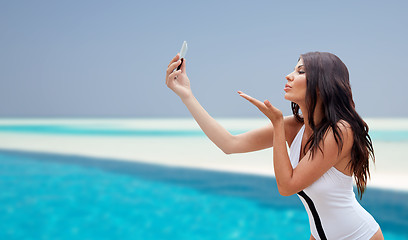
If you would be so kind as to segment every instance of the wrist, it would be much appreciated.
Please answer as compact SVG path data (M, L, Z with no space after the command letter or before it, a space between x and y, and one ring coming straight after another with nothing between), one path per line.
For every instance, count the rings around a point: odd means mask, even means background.
M190 91L189 93L185 94L179 96L182 101L183 102L185 103L190 101L195 98L194 97L194 96L192 92Z
M283 117L279 117L279 118L272 119L271 121L274 127L280 127L284 125L284 121Z

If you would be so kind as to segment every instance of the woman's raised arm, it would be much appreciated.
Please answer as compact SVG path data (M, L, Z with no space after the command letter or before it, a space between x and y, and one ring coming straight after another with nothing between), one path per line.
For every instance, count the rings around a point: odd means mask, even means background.
M208 138L226 154L250 152L269 148L273 146L273 135L274 133L272 123L258 129L252 130L242 134L237 135L233 135L228 131L213 118L211 117L194 96L191 90L189 80L186 73L186 61L184 58L182 64L179 59L179 53L171 60L166 73L166 85L178 95L205 134L206 134ZM289 126L293 125L295 120L293 116L285 117L285 123L287 120ZM180 70L173 71L181 64ZM288 132L288 136L294 135L289 133Z
M200 104L193 94L190 87L190 82L187 76L186 71L186 60L181 61L178 53L171 61L166 72L166 85L178 95L186 106L200 127L213 143L215 143L223 152L227 154L232 153L232 148L234 140L234 136L231 134L210 116ZM176 68L182 63L180 70L176 70Z

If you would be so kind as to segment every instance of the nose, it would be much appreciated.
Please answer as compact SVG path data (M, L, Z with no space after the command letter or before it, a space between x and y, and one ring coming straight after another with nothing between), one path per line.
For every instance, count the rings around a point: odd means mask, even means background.
M292 81L293 79L292 74L288 74L285 78L289 81Z

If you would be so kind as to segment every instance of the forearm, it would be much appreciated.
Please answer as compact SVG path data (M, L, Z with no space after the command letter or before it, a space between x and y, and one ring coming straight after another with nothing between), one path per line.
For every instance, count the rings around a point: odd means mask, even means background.
M287 150L284 123L283 119L274 123L274 139L273 156L273 160L275 175L279 191L282 195L286 195L285 192L287 192L288 186L292 178L293 173L293 169L291 164Z
M210 140L220 148L223 152L228 154L233 152L232 148L233 144L234 136L218 123L215 119L211 117L194 96L193 93L187 97L182 98L183 103L184 103L200 127Z

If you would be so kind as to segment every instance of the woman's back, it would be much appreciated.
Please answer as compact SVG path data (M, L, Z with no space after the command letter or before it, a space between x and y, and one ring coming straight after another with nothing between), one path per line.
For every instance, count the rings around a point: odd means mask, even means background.
M333 166L315 182L297 194L304 205L309 217L310 228L312 234L315 239L369 239L378 231L379 226L372 216L357 202L353 189L353 178L339 171ZM305 127L303 126L298 133L292 143L290 149L290 159L293 169L298 165L302 144L302 139Z

